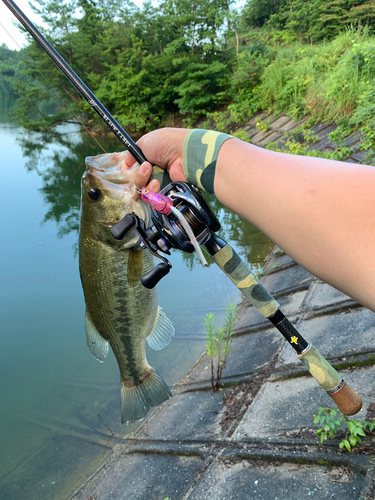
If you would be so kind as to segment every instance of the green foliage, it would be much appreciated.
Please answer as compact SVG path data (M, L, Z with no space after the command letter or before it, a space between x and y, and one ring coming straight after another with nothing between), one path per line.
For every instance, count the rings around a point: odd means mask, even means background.
M214 327L213 323L215 316L211 313L207 314L204 321L206 332L206 351L211 359L211 382L213 391L218 390L222 374L226 361L231 349L231 343L234 330L234 320L236 312L236 306L230 303L227 308L224 326L219 328ZM216 357L216 381L215 378L214 361Z
M270 124L266 121L258 120L260 121L256 122L256 128L261 131L264 132L270 129Z
M241 19L241 25L245 28L255 28L263 27L264 31L275 41L280 43L305 42L311 43L323 40L330 40L350 27L368 26L373 31L375 27L375 5L367 0L280 0L276 2L269 0L248 0L243 9Z
M230 10L231 0L197 0L192 4L188 1L166 0L155 6L148 1L140 10L130 2L119 3L113 0L82 0L60 3L55 0L34 0L37 4L37 10L48 28L44 30L55 47L116 118L131 131L147 131L166 124L174 115L179 114L190 124L219 105L228 104L229 79L234 61L230 55L236 50L229 35L235 29L236 15ZM32 86L26 84L21 86L19 120L27 128L37 130L47 130L53 122L61 122L61 112L68 121L73 114L78 114L83 122L91 128L104 128L88 106L32 40L26 50L27 62L26 72L33 82ZM40 101L53 96L59 103L58 115L45 117L40 114ZM35 92L35 87L40 88L40 100ZM39 114L34 128L35 113ZM47 81L42 75L48 75Z
M202 126L228 132L236 129L259 109L286 113L296 118L308 115L327 121L346 122L351 128L368 126L375 112L375 57L372 10L362 2L310 0L249 1L240 13L232 7L232 0L165 0L157 5L147 1L141 10L126 0L72 0L62 3L55 0L34 0L45 26L44 31L50 41L121 124L129 131L137 134L168 125ZM77 115L90 129L107 130L96 115L34 41L30 40L28 47L22 53L22 61L13 62L6 48L0 48L0 91L13 87L16 80L19 99L17 115L19 123L31 130L44 131L63 121L77 122ZM44 113L45 103L57 102L54 112ZM354 18L361 28L343 28L352 24ZM336 25L336 39L329 35ZM296 151L302 147L290 144L290 149ZM249 25L262 28L249 31ZM370 130L363 129L367 138ZM344 150L336 153L344 157Z
M296 128L290 131L285 134L286 140L284 144L274 143L269 143L266 147L266 149L290 154L325 158L333 160L345 161L350 153L350 148L337 145L335 150L331 152L322 152L310 149L311 145L318 141L318 139L313 131L308 128L309 122L304 125ZM335 134L335 133L330 134L330 141L337 137L341 137L342 133L342 128L339 133Z
M322 445L325 440L330 439L334 439L342 427L347 427L344 439L342 439L339 445L340 449L345 448L350 452L357 443L362 444L362 440L361 437L365 437L366 433L372 433L375 428L375 421L360 421L347 417L338 410L329 408L319 407L317 415L314 415L314 424L321 426L316 432L320 439L318 445Z
M237 138L245 142L250 142L248 136L245 130L239 129L239 130L235 132L231 132L231 134L232 136Z
M12 50L8 49L6 45L2 44L0 47L0 94L16 94L16 87L17 81L26 80L22 72L24 68L22 61L22 57L23 51Z

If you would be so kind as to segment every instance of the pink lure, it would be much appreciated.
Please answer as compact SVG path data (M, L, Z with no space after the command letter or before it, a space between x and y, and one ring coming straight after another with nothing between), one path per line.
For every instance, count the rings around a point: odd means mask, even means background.
M152 209L162 214L167 214L172 211L171 207L173 206L173 201L169 198L161 194L150 191L147 188L143 187L141 192L141 196L144 201L150 205Z

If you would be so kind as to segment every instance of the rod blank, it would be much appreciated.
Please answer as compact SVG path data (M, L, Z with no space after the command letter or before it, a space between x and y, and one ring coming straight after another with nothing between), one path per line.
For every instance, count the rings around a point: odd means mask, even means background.
M3 2L52 60L58 68L66 77L102 120L118 139L129 151L140 164L147 160L136 144L115 119L90 90L54 48L12 0L2 0Z

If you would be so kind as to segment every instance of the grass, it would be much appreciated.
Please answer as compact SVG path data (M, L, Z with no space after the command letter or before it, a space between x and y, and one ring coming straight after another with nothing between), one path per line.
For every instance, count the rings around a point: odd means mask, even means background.
M249 82L249 75L246 69L249 65L248 57L239 59L240 66L235 84L237 92L233 94L232 102L225 111L208 114L209 122L219 130L230 132L242 123L257 110L267 110L274 113L284 112L296 119L307 116L330 123L343 123L347 126L358 129L364 126L374 129L375 103L375 37L370 35L366 28L349 29L331 41L312 45L297 43L287 46L267 45L267 50L259 56L254 56L254 60L259 76L256 84ZM238 76L242 78L240 82Z
M213 391L218 391L223 370L226 364L227 358L231 350L231 344L234 331L234 320L236 312L236 306L230 303L227 309L223 327L217 328L214 325L215 316L211 313L206 315L204 323L206 331L206 351L211 359L211 382Z

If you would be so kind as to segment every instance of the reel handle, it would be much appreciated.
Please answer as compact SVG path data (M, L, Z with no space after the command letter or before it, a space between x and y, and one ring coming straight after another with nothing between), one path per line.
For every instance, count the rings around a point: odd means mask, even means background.
M149 289L154 288L159 281L170 272L171 266L163 262L158 264L155 268L143 276L141 278L141 282L143 286Z
M157 252L157 247L149 240L144 221L141 219L133 212L133 213L128 214L120 221L110 228L110 232L115 239L120 240L124 237L129 230L135 227L142 240L143 247L148 249L154 256L162 260L156 267L141 277L141 282L143 286L149 289L153 289L161 279L168 274L172 266L167 259L166 259Z
M132 214L127 214L122 220L110 228L111 233L114 238L119 240L123 238L128 231L135 225L135 221L134 218Z

